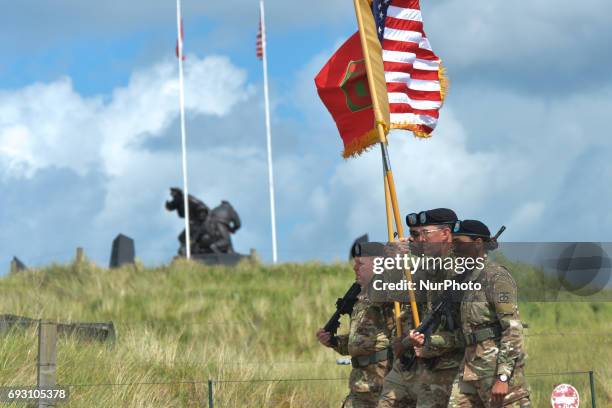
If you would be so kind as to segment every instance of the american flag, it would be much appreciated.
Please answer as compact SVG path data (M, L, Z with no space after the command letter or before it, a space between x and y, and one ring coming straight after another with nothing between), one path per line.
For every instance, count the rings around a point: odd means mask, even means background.
M382 47L385 76L388 92L392 128L412 130L417 137L429 137L436 126L446 90L446 82L440 60L433 52L424 31L419 0L373 0L372 9Z
M262 32L262 24L260 19L258 34L257 32L256 49L256 54L257 58L261 60L263 57L263 53Z
M183 25L183 21L181 17L180 26L180 39L182 43L184 38ZM179 57L179 39L177 39L176 46L175 50L177 58ZM186 60L186 56L184 54L184 48L183 51L182 61Z

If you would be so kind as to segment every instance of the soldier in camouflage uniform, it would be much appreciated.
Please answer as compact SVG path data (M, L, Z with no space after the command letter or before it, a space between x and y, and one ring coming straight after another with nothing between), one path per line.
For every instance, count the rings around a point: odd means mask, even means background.
M522 324L519 317L516 284L508 269L485 258L488 251L497 247L496 241L491 239L490 231L482 222L474 220L466 220L461 222L454 238L456 252L466 257L476 258L481 257L486 259L482 269L475 268L467 273L466 282L481 283L481 290L468 290L464 292L461 304L461 324L466 345L465 354L458 374L454 382L448 408L485 408L508 407L524 408L531 407L529 396L529 388L524 377L524 360Z
M390 366L390 333L393 328L393 322L392 311L384 305L372 304L368 299L363 289L354 307L350 317L349 334L336 336L337 344L332 346L330 334L321 329L316 332L318 340L324 345L333 349L341 355L351 355L352 369L349 379L349 386L350 392L341 407L348 408L375 408L378 401L384 376L388 373ZM355 256L354 268L357 280L363 288L366 288L373 275L373 258L383 256L383 245L379 243L362 243L360 256Z
M434 328L426 344L414 348L415 341L409 336L394 340L394 354L401 358L396 357L392 371L386 376L378 408L412 407L423 408L446 408L450 394L452 384L458 370L463 353L462 343L457 341L459 332L459 311L457 307L452 316L445 316L438 327ZM413 253L431 256L452 257L452 227L458 219L455 212L449 209L440 208L415 214L410 214L406 217L410 232L409 240L413 247ZM421 294L417 291L420 316L426 315L443 291L425 291ZM454 270L423 270L420 279L436 282L454 278ZM402 322L405 334L412 327L410 305L404 305L404 313L408 318ZM415 352L418 357L410 367L405 366ZM415 282L419 280L419 272L414 276Z
M410 370L406 369L398 357L403 353L400 349L399 341L395 325L392 334L392 338L395 342L393 354L394 356L391 370L384 379L382 392L377 407L394 407L411 408L416 407L416 402L417 388L420 384L416 370ZM408 242L391 242L386 245L384 251L385 257L394 257L398 255L410 254ZM410 305L405 303L401 303L400 308L400 323L403 333L413 327L412 317ZM404 271L394 271L396 276L389 277L388 281L396 281L404 278ZM387 307L394 307L391 302ZM402 297L406 294L402 293Z

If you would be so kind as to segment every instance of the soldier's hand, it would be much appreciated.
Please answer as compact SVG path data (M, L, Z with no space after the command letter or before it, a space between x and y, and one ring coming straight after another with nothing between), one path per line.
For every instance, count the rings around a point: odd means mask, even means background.
M497 379L493 386L491 394L491 402L497 406L502 406L503 401L509 390L508 382L504 382Z
M411 330L409 333L409 338L412 345L416 347L421 346L425 343L425 338L424 334Z
M316 336L319 342L323 345L327 347L332 347L331 342L331 334L327 332L323 329L321 328L316 332Z
M425 353L423 347L421 346L415 346L414 349L416 357L423 357Z

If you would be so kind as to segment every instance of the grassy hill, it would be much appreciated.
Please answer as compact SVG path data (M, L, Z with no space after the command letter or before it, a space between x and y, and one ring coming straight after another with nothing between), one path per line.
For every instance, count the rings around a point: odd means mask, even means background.
M338 407L346 393L346 380L350 367L336 365L337 354L317 344L314 334L333 311L334 302L350 284L353 276L349 264L285 264L273 266L245 263L235 268L209 267L180 260L166 267L146 269L139 266L110 270L90 265L56 265L0 279L0 312L63 321L114 321L118 337L114 345L62 337L58 341L58 383L71 385L70 407L164 407L207 406L207 379L215 379L215 407ZM612 303L565 302L521 303L522 319L529 324L527 341L527 374L594 370L597 381L598 407L612 406ZM0 336L0 385L36 384L37 339L35 330L15 330ZM536 407L548 406L553 383L569 382L578 387L585 407L590 407L587 374L543 375L530 377ZM530 274L519 267L519 287L529 287ZM308 381L258 381L267 379L303 379ZM216 380L246 381L220 383Z

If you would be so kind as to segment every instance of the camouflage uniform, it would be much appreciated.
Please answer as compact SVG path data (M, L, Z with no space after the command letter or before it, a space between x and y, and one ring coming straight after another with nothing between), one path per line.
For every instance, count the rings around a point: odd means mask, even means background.
M349 379L350 392L343 404L343 408L368 408L375 407L379 397L384 376L388 373L390 364L389 355L390 355L389 342L390 333L393 323L392 315L385 306L371 303L365 296L361 295L355 304L350 319L350 326L348 334L337 336L338 344L333 348L342 355L350 355L353 367Z
M414 407L419 408L446 408L449 400L452 385L460 364L463 354L462 342L457 340L460 338L459 311L458 306L450 319L443 315L439 326L433 329L431 335L423 349L424 354L422 358L418 358L411 367L407 368L400 359L396 359L392 369L385 379L378 408ZM426 291L421 293L425 299L419 299L420 316L426 315L443 291ZM432 282L440 282L446 279L454 279L454 271L439 270L422 272L422 278L427 279ZM404 305L402 326L405 334L413 327L409 305ZM406 338L403 344L409 348L405 353L410 354L412 349ZM414 277L417 283L419 279L419 272Z
M458 374L454 382L449 408L494 407L490 402L491 390L498 376L505 373L509 378L509 391L503 402L503 407L531 407L529 396L529 389L524 377L524 360L522 326L519 316L516 283L506 268L487 259L484 269L471 271L467 280L483 284L481 290L465 291L461 307L462 328L466 345L465 354Z

